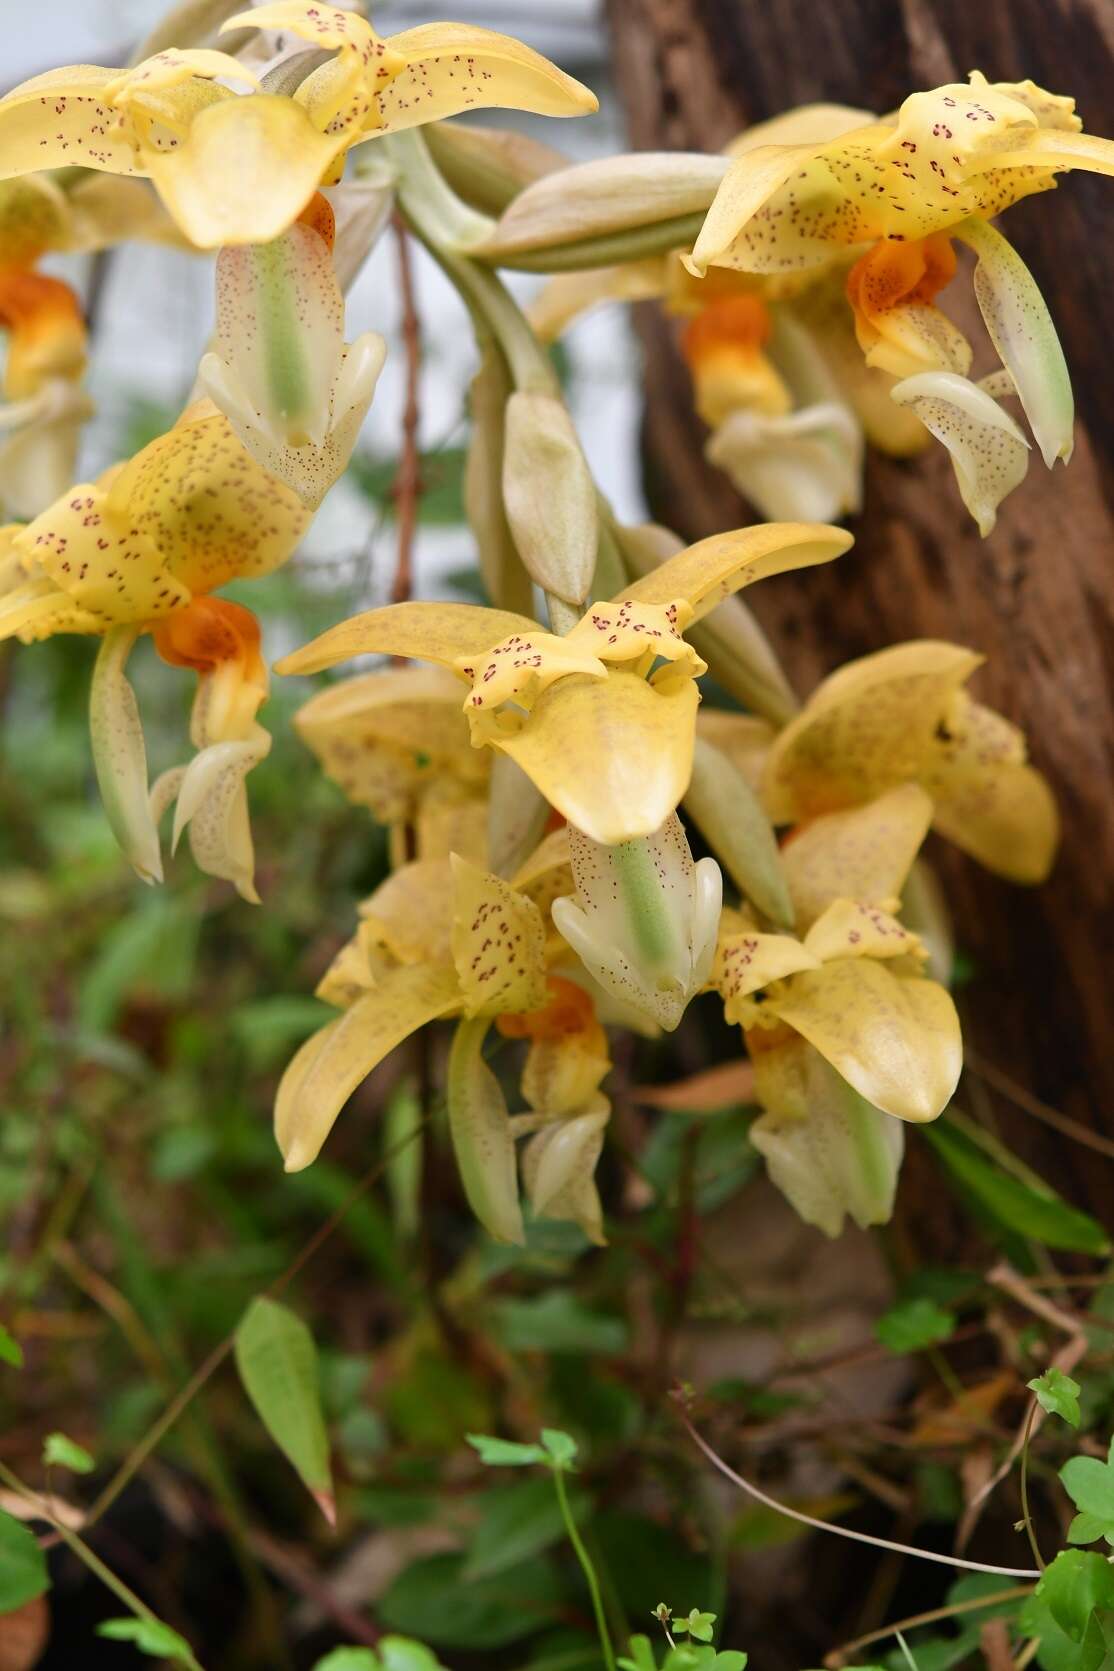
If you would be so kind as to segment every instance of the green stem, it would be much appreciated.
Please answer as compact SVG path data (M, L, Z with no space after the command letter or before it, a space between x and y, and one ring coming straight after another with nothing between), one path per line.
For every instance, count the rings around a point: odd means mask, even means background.
M117 1598L136 1617L167 1630L171 1628L151 1609L108 1567L82 1539L48 1512L43 1502L31 1492L14 1472L0 1461L0 1480L25 1501L33 1506L37 1514L48 1521L57 1535L75 1555ZM183 1662L194 1671L204 1671L187 1646L188 1658Z
M1029 1446L1033 1423L1039 1402L1034 1398L1030 1406L1026 1422L1023 1438L1020 1463L1020 1492L1023 1520L1028 1540L1038 1567L1042 1572L1046 1569L1038 1544L1031 1516L1028 1495L1028 1462Z
M598 1578L593 1563L581 1538L570 1509L562 1469L556 1466L553 1470L554 1483L563 1520L571 1543L586 1579L591 1597L594 1615L604 1660L606 1671L616 1671L616 1663L606 1621Z
M476 250L477 259L507 269L544 274L584 271L664 255L673 250L692 246L705 219L704 211L617 232L546 246L539 245L520 250Z

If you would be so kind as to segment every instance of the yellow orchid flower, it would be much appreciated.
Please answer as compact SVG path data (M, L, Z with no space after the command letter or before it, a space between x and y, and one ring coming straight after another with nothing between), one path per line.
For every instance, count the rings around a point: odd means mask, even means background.
M515 761L558 812L594 841L608 846L656 833L678 804L691 773L698 676L706 669L681 634L727 596L759 578L839 557L853 542L843 530L819 524L772 524L712 537L673 556L607 603L594 604L566 637L550 635L528 617L464 604L406 603L375 610L342 623L278 664L280 673L311 673L358 654L377 653L416 657L448 667L470 688L463 704L475 746L495 748Z
M10 558L0 570L0 638L16 636L27 642L70 631L103 636L90 695L94 757L106 812L124 851L145 881L162 879L157 819L177 795L174 841L190 823L191 844L202 869L234 881L244 897L255 898L243 776L269 749L269 739L254 719L268 687L256 623L243 608L208 595L231 579L263 575L287 561L310 517L292 493L265 473L241 447L226 419L205 400L190 406L172 429L92 483L78 484L10 538ZM135 697L125 675L126 659L140 633L150 632L164 660L195 669L201 678L190 731L200 753L191 766L161 778L148 797L145 747Z
M771 1176L805 1219L835 1236L847 1212L862 1226L889 1218L903 1144L901 1121L924 1122L938 1117L952 1096L962 1067L962 1045L955 1007L945 988L923 976L926 948L895 916L908 871L929 825L933 803L917 785L907 784L852 812L835 814L808 824L783 848L783 863L801 937L764 932L737 913L725 912L711 982L724 999L727 1020L742 1024L755 1069L756 1093L765 1111L752 1128L752 1138L766 1159Z
M295 728L351 802L368 807L377 821L395 830L413 829L416 859L443 859L453 850L477 863L487 863L489 754L472 749L457 682L444 668L408 666L375 672L337 683L318 693L295 716Z
M795 822L863 802L905 782L918 782L933 799L933 827L990 869L1016 882L1042 882L1051 868L1058 839L1058 817L1046 779L1027 763L1024 735L1000 715L970 699L962 687L984 658L959 646L926 639L896 646L847 664L823 682L772 745L764 769L763 792L766 809L775 823Z
M173 218L198 248L272 241L291 225L321 183L335 178L348 148L367 139L480 107L502 106L562 117L591 112L598 103L589 91L518 41L491 31L452 23L424 25L383 40L359 13L299 0L278 0L229 18L221 30L278 29L331 56L296 80L300 64L280 64L262 83L236 59L216 50L166 48L126 71L83 65L53 70L21 84L0 101L0 177L75 165L106 172L150 177ZM252 91L239 96L223 83L247 83Z
M392 874L363 906L360 930L323 979L318 994L346 1011L305 1043L286 1069L275 1103L275 1133L287 1170L299 1170L313 1162L347 1098L388 1052L429 1020L461 1016L449 1068L450 1125L466 1195L481 1221L498 1239L520 1241L523 1233L515 1172L514 1138L500 1088L482 1058L482 1045L494 1017L540 1010L547 1002L547 917L528 889L508 883L455 854L449 858L409 862ZM545 867L562 869L563 859L556 855ZM532 877L541 885L544 871Z
M714 266L767 275L807 271L841 251L861 252L847 283L857 334L869 364L901 378L892 394L948 446L964 501L985 535L993 525L997 505L1025 473L1027 443L1015 422L998 406L994 393L1017 393L1047 465L1071 454L1073 409L1069 379L1058 339L1039 290L1019 256L988 222L1020 198L1055 186L1058 172L1073 168L1114 174L1114 143L1083 133L1072 100L1045 92L1031 82L991 84L976 71L968 82L910 95L895 115L835 135L793 143L763 143L738 155L720 186L686 265L698 276ZM967 243L976 253L975 295L1005 375L975 385L966 378L972 352L964 337L934 305L934 296L954 272L951 237Z
M335 223L331 205L319 192L296 223L273 242L223 248L217 259L217 346L200 360L199 384L228 418L244 446L268 473L289 485L313 511L347 466L385 358L385 341L369 331L348 345L343 342L344 302L332 263Z

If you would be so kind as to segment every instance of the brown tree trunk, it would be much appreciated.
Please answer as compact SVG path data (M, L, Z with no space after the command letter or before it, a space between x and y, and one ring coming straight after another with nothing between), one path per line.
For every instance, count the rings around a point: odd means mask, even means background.
M1046 473L1037 456L985 543L964 511L942 447L906 464L870 456L864 514L852 524L857 546L843 562L765 584L749 596L802 693L840 662L895 642L926 635L957 640L986 652L975 693L1026 728L1033 758L1056 787L1064 824L1063 848L1051 882L1036 891L1009 887L939 841L932 848L974 976L962 999L968 1047L1033 1094L1108 1136L1114 1136L1114 1030L1108 988L1114 933L1114 715L1110 679L1114 638L1114 348L1106 303L1111 281L1114 182L1079 174L1064 178L1057 193L1024 201L1009 213L1007 231L1037 276L1059 328L1077 391L1077 447L1069 469ZM1112 79L1113 10L1105 0L760 0L609 0L617 79L635 148L719 149L740 128L806 101L837 101L884 112L918 89L964 78L976 66L992 80L1032 79L1053 91L1071 93L1092 130L1103 131ZM701 432L669 322L645 303L638 322L646 353L645 451L648 488L655 515L692 538L747 518L724 478L703 463ZM994 1108L1006 1136L1064 1190L1111 1225L1114 1164L1035 1124L995 1091Z

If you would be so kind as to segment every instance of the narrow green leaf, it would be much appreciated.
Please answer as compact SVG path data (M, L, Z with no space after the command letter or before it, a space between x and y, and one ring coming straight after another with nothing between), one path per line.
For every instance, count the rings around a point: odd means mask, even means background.
M45 1465L62 1467L79 1474L87 1474L93 1471L95 1464L93 1456L86 1450L61 1432L53 1432L44 1439L42 1460Z
M97 1626L97 1635L110 1639L132 1642L140 1651L151 1656L187 1665L195 1664L190 1646L179 1634L160 1621L130 1616L105 1621Z
M1100 1255L1109 1251L1109 1238L1099 1223L1088 1215L1067 1204L1046 1185L1041 1191L996 1168L971 1140L945 1119L917 1128L946 1168L982 1207L1005 1230L1042 1242L1048 1247Z
M0 1510L0 1614L10 1612L43 1593L50 1586L45 1557L31 1528Z
M268 1298L258 1298L249 1306L236 1332L235 1357L241 1380L265 1428L294 1467L332 1525L336 1520L327 1436L321 1407L316 1347L309 1329L291 1310Z
M1056 1367L1051 1367L1047 1372L1027 1383L1042 1408L1049 1413L1058 1415L1072 1426L1079 1428L1081 1417L1079 1402L1080 1385Z
M490 1466L524 1466L548 1462L549 1458L540 1445L507 1441L493 1436L468 1434L467 1441L478 1453L482 1462Z
M22 1368L24 1360L23 1351L21 1346L3 1325L0 1325L0 1360L16 1368Z

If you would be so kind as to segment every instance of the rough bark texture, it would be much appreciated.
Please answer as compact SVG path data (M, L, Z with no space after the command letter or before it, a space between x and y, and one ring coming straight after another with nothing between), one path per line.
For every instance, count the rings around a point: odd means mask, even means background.
M1114 1137L1114 1058L1109 956L1114 940L1114 711L1110 678L1114 637L1114 381L1108 308L1114 182L1074 173L1053 193L1016 205L1005 228L1035 273L1058 324L1077 392L1077 448L1069 469L1047 473L1036 454L1026 482L1003 506L995 532L983 543L964 512L942 447L909 464L869 459L865 514L853 524L857 546L843 562L757 587L750 597L802 693L840 662L900 640L929 635L969 643L989 657L974 692L1026 728L1034 760L1055 783L1064 821L1063 851L1050 884L1032 892L999 882L941 842L932 848L975 974L962 1003L968 1044L1035 1095ZM1091 131L1106 132L1114 39L1114 9L1105 0L807 0L609 0L617 76L634 148L716 149L743 126L800 103L829 99L886 112L913 90L963 78L976 66L994 80L1032 79L1054 91L1072 93ZM741 502L701 458L703 438L668 321L646 304L638 321L646 353L646 465L654 513L690 538L746 519ZM995 1093L993 1104L1007 1137L1055 1181L1109 1224L1113 1164L1040 1127ZM929 1179L914 1166L907 1186L922 1196Z

